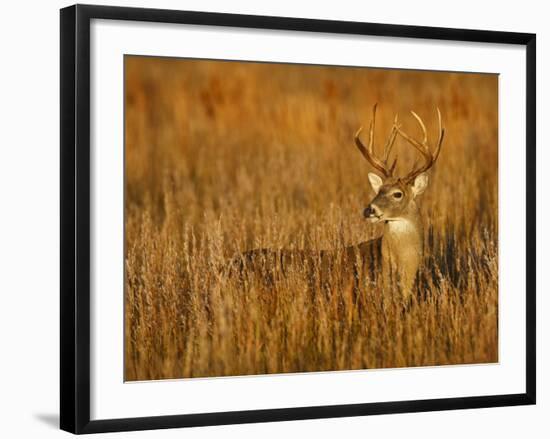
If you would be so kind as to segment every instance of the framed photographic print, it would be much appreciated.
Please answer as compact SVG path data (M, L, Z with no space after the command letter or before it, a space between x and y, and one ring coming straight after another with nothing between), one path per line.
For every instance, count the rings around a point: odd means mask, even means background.
M84 433L535 404L535 35L531 34L211 13L76 5L61 10L61 428L74 433Z

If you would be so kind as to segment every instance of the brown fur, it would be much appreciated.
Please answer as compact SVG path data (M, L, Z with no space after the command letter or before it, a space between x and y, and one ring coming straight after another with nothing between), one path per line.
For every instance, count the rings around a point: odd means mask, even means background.
M399 178L388 178L384 181L373 173L369 177L376 195L368 207L370 214L369 219L374 222L384 222L384 232L382 242L383 265L382 270L382 279L397 283L403 299L407 300L412 294L416 275L423 259L423 228L416 197L424 191L427 185L428 179L427 174L421 174L412 182L405 182ZM399 199L394 195L400 195Z

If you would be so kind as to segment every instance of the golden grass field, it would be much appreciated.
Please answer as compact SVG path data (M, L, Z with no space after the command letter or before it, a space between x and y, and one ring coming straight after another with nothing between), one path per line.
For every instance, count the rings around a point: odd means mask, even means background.
M494 75L167 59L128 56L125 60L125 379L136 380L498 362L498 77ZM441 110L446 134L440 157L430 174L430 185L420 200L425 232L425 261L417 298L407 308L367 280L354 286L344 267L335 262L326 282L312 281L300 263L287 273L276 273L270 285L253 275L244 281L220 269L234 256L253 248L331 250L336 254L344 248L380 235L381 229L366 222L361 213L373 196L366 174L372 170L355 147L353 137L357 128L370 122L372 105L378 103L376 142L383 144L397 111L406 131L421 136L409 109L422 116L433 139L437 131L436 106ZM403 172L409 169L417 155L399 138L396 144Z

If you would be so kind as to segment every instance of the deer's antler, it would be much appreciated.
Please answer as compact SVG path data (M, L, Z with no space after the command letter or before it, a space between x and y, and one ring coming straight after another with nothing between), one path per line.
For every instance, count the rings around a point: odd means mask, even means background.
M383 174L387 178L392 176L397 163L397 156L390 167L388 164L388 159L399 130L397 123L397 114L395 117L394 123L384 149L383 159L379 159L375 156L374 149L374 133L377 104L373 105L373 113L369 128L369 140L368 147L365 146L360 139L360 134L362 131L363 127L360 128L355 135L355 142L358 148L367 161L377 170Z
M430 169L436 161L440 153L445 131L442 127L442 122L440 110L437 107L437 112L439 127L439 137L433 153L432 150L428 144L428 139L426 127L421 118L413 111L411 113L418 123L423 133L423 140L419 141L413 138L403 131L400 127L396 127L398 134L411 144L416 149L420 152L424 159L424 164L418 167L413 167L413 170L402 179L407 182L411 182L420 174Z

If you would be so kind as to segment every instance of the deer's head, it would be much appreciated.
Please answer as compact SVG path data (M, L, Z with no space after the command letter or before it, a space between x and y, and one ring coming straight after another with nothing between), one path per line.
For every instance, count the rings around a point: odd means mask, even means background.
M407 217L416 207L415 198L424 192L428 184L428 176L427 171L433 166L439 155L444 136L439 109L437 111L439 126L439 136L433 154L428 144L426 127L421 119L415 112L410 112L419 124L423 134L423 140L419 141L411 137L401 129L396 116L388 139L385 145L382 158L377 158L374 153L374 133L376 110L376 104L373 108L373 115L369 130L369 142L367 148L359 138L362 128L355 134L355 143L362 154L366 159L381 175L374 173L368 174L370 184L375 193L375 197L364 210L364 216L371 222L386 221L384 222L398 221ZM407 175L399 177L394 175L397 162L397 156L389 165L389 158L395 141L398 134L415 148L422 156L423 164L414 167Z

